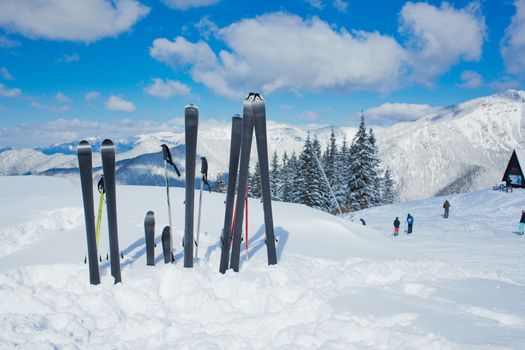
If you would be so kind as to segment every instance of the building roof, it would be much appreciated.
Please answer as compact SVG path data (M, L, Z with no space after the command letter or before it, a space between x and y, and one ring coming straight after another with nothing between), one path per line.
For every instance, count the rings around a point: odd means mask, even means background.
M522 169L522 173L523 171L525 174L525 149L515 149L516 154L518 161L519 164Z

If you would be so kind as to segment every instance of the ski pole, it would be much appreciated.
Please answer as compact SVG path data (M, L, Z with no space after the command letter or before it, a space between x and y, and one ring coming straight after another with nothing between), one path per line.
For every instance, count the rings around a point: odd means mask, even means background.
M199 198L198 220L197 223L197 237L195 243L196 247L195 252L195 257L198 258L198 250L200 230L201 217L202 203L202 196L204 184L208 186L209 191L211 192L211 189L207 179L208 171L208 165L207 161L205 157L201 157L201 180Z
M165 168L165 179L167 198L168 212L169 216L170 238L170 251L173 257L173 238L172 221L170 201L169 186L169 181L167 165L169 164L172 165L179 178L181 175L175 164L172 159L171 153L168 146L166 144L162 144L161 147L163 152L163 156Z
M101 227L101 222L103 211L104 196L105 192L104 183L104 178L102 175L97 185L100 194L99 205L96 227L96 240L97 252L99 246Z

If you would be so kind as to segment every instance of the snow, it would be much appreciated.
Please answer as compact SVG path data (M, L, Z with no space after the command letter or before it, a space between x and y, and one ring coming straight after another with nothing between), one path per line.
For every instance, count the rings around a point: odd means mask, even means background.
M143 220L148 209L156 212L156 242L167 220L165 189L158 187L117 186L117 201L123 284L113 285L108 260L101 263L101 285L89 285L88 268L83 262L86 249L83 217L76 217L82 206L79 186L64 179L45 177L0 177L0 192L4 194L0 219L0 248L11 250L0 257L0 348L75 348L128 349L143 348L220 349L261 348L388 349L475 349L489 346L498 349L521 349L525 340L525 277L522 271L525 236L516 235L520 209L525 207L524 191L509 193L482 191L447 197L452 206L449 220L441 218L443 197L363 210L343 219L300 205L273 202L279 264L272 266L266 264L262 206L258 199L249 201L250 258L247 262L242 243L241 272L218 273L220 250L218 240L222 227L224 194L204 193L202 228L200 238L200 257L192 269L182 268L183 189L171 189L177 263L166 265L162 263L160 244L156 249L156 267L145 266ZM390 229L395 215L403 220L408 212L415 216L414 235L393 237ZM107 225L104 220L100 251L103 256L108 249ZM6 234L28 236L21 240L14 240ZM367 221L367 227L356 223L361 216Z

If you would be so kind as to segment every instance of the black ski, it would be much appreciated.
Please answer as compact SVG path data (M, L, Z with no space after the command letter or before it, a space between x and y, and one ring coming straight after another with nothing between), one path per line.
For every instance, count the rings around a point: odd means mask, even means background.
M102 162L106 195L107 216L108 224L110 250L111 266L111 273L115 280L115 284L121 282L120 255L119 251L118 236L116 197L115 170L115 147L112 141L107 139L102 142L101 148Z
M239 272L240 256L240 248L242 236L243 218L244 210L245 206L246 188L248 177L251 147L254 127L252 105L250 100L251 94L244 99L243 114L242 131L241 150L239 172L239 177L237 189L236 209L235 210L237 214L234 229L230 266L235 272Z
M78 144L77 151L78 159L84 209L89 264L90 283L96 285L100 283L100 276L97 255L97 246L96 237L95 218L93 194L92 158L92 152L90 144L84 140Z
M267 257L269 266L277 263L273 218L271 200L271 195L269 173L269 166L267 140L266 119L265 104L263 98L258 94L253 95L252 105L254 125L258 156L260 168L263 206L266 236Z
M154 266L155 264L154 248L155 242L154 243L155 237L155 220L153 211L148 211L146 215L144 223L145 235L146 254L147 258L147 266Z
M185 130L186 172L185 177L186 181L185 186L185 229L183 245L184 245L184 267L193 267L193 255L194 233L194 197L196 157L198 126L198 119L199 117L198 108L192 105L190 105L185 108Z
M236 211L237 215L235 224L230 266L236 272L239 270L240 248L242 236L243 216L245 205L246 187L250 157L251 146L254 128L257 145L258 156L261 173L262 194L265 224L268 264L272 265L277 263L272 211L269 178L269 169L267 144L266 121L265 106L263 98L257 93L249 93L244 100L241 151L239 174L239 181L237 189L237 196Z
M225 218L221 238L221 254L220 267L219 272L224 273L228 269L230 250L230 242L232 223L232 218L235 194L235 189L237 178L241 142L242 120L237 114L232 119L232 124L230 150L228 184L226 199Z
M165 226L162 233L161 238L163 253L164 258L164 262L167 264L172 262L173 261L173 257L172 253L170 249L171 239L170 227L169 226Z

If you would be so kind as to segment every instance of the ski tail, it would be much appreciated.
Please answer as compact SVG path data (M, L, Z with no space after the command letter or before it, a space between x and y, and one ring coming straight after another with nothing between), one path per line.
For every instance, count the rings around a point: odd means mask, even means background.
M82 140L77 147L77 152L82 193L84 208L84 213L86 229L86 233L88 252L85 263L88 257L89 265L90 283L95 285L100 283L100 275L97 254L97 244L95 222L93 191L92 162L92 151L91 146L88 141Z
M224 273L228 270L230 251L230 240L232 229L232 216L235 200L235 190L238 172L240 149L241 145L242 119L239 115L234 115L232 119L232 125L231 134L229 164L228 183L225 207L225 218L221 238L221 256L219 272Z
M194 199L195 193L194 189L195 185L196 156L197 146L198 130L199 112L197 107L191 104L185 107L185 133L186 157L185 178L186 182L185 189L185 219L184 242L184 267L193 267L194 226Z

